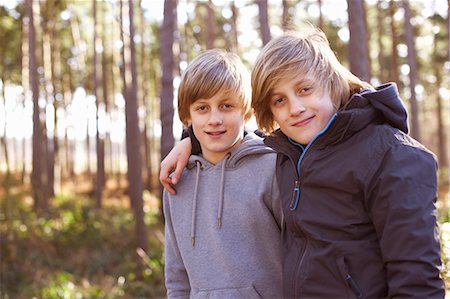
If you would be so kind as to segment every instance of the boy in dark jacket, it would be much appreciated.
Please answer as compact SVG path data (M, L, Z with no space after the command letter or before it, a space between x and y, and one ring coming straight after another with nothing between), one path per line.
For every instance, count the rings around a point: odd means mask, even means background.
M441 266L436 204L437 184L437 163L434 155L419 143L407 135L407 115L394 84L385 84L375 89L355 76L338 62L323 32L312 30L304 34L286 33L268 43L257 58L252 73L252 103L259 127L270 135L265 138L265 143L277 151L277 179L280 189L285 221L283 282L285 298L379 298L383 297L444 298L444 285L439 273ZM165 161L166 165L174 165L173 161ZM163 168L161 173L162 183L165 177Z

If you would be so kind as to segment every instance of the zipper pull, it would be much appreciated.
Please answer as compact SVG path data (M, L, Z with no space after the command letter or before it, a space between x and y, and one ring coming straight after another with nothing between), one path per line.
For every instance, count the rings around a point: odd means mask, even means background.
M358 298L362 298L362 293L359 287L354 280L352 276L348 273L347 273L345 278L348 284L356 296Z
M297 181L296 179L295 184L292 197L290 204L290 211L292 211L296 210L297 207L299 202L300 196L300 183L298 179Z

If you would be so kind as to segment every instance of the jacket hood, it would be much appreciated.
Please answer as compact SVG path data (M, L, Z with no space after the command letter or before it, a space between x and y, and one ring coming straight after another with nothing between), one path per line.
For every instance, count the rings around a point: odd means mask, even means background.
M362 100L362 101L367 100L373 108L381 114L383 119L392 126L399 129L405 133L408 134L407 116L407 112L405 107L399 96L396 84L394 83L387 83L378 87L374 90L364 90L360 93L354 94L352 97L351 102Z
M241 144L228 153L220 162L214 165L199 155L191 155L188 162L187 168L191 170L196 167L196 173L193 198L191 225L191 236L192 246L194 246L195 242L197 210L198 190L201 176L200 173L209 169L216 167L216 168L220 167L220 176L217 181L219 190L217 221L218 228L220 228L222 224L222 220L224 200L224 194L225 176L226 170L232 169L238 167L241 161L248 156L275 152L264 144L262 139L253 133L247 133L245 136Z
M314 142L314 147L321 147L338 143L349 138L356 133L367 127L370 123L386 123L406 133L408 132L407 117L407 112L399 96L396 83L388 83L373 89L366 89L352 95L346 105L339 109L329 125L328 129L319 136ZM269 136L265 139L265 143L269 146L278 150L282 148L286 149L286 145L290 144L287 137L278 129L273 136ZM296 151L295 147L290 150L291 157Z

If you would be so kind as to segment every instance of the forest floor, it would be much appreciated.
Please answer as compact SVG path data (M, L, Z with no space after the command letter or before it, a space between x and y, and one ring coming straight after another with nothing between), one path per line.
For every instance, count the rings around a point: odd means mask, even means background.
M48 212L35 212L29 183L21 183L19 176L11 176L7 181L4 173L0 176L0 298L49 298L165 298L163 249L164 239L163 226L160 214L160 201L146 190L144 194L144 206L149 248L147 253L136 250L133 216L126 191L126 177L110 179L107 183L104 192L104 201L101 209L96 209L92 188L92 181L86 176L80 176L66 181L58 188L56 197L50 200ZM442 273L448 287L450 287L450 193L448 184L441 184L438 201L443 266Z
M49 208L47 212L38 212L34 210L29 184L21 184L18 177L11 177L8 186L5 185L5 176L0 178L3 183L0 190L0 298L160 298L165 297L163 248L164 238L163 227L159 213L159 200L148 192L144 192L144 206L149 248L147 253L136 250L136 243L133 216L125 189L112 182L107 183L104 194L105 199L101 209L95 209L95 200L92 195L92 184L83 176L65 182L57 196L50 201Z

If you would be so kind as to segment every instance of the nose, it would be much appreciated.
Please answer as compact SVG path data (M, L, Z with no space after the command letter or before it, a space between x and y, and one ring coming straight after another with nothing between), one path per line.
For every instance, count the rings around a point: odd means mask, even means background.
M298 97L293 97L289 100L290 104L290 114L294 116L297 115L298 115L303 112L306 111L306 108L302 99Z
M222 114L220 111L213 109L212 109L208 122L209 125L220 125L223 123L223 119Z

